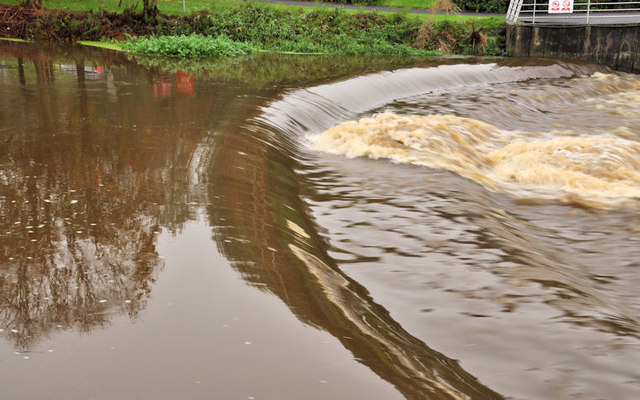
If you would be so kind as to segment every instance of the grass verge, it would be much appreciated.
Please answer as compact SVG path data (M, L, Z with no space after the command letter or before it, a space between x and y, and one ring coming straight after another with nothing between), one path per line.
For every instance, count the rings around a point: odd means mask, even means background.
M119 13L102 12L84 13L54 10L24 13L25 18L4 29L0 22L0 35L40 40L95 41L106 39L124 40L128 37L151 37L151 39L131 39L126 48L139 53L190 57L239 54L260 50L284 52L361 55L366 54L423 56L447 54L476 55L500 55L503 48L504 18L485 18L467 19L449 15L444 19L426 18L401 12L389 14L329 8L290 9L250 2L244 3L216 3L212 9L198 11L186 16L159 15L152 20L128 8ZM17 32L13 36L5 32Z

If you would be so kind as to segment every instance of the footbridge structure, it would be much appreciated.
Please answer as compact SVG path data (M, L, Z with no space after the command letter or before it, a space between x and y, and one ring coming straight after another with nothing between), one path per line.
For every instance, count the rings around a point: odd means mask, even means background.
M606 65L621 71L640 73L640 0L619 1L596 0L511 0L507 15L507 46L514 56L533 56L576 59Z

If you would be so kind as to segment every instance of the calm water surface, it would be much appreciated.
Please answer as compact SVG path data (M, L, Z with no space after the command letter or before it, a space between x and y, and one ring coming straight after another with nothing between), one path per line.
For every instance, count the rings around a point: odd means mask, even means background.
M201 399L504 399L640 399L640 117L640 78L591 66L540 60L427 60L269 55L191 63L144 59L132 60L113 52L0 43L0 398L5 399Z

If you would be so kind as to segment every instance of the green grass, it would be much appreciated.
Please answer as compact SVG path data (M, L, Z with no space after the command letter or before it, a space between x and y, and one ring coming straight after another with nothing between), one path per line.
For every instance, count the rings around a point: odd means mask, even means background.
M411 8L420 9L429 9L436 0L381 0L380 6L381 5L392 7L397 7L405 9L413 9Z
M116 12L128 7L137 10L142 10L142 2L138 0L122 0L121 5L119 0L43 0L44 8L78 11L98 11L102 10ZM200 10L218 10L227 8L243 1L229 0L185 0L187 15ZM426 19L432 22L445 21L457 22L478 20L478 18L498 18L505 24L505 18L499 17L479 17L455 15L425 14L416 14L414 18ZM412 8L429 8L435 0L380 0L380 5L401 8L405 10ZM182 0L158 0L158 7L161 12L170 15L185 15L182 6ZM288 12L299 11L302 7L277 4L265 4L265 6ZM0 0L0 4L12 5L20 4L22 0ZM342 9L346 14L354 14L366 12L361 10ZM307 13L312 11L313 7L305 7L302 12ZM384 12L380 11L379 14L393 14L397 12Z
M105 41L78 41L77 43L82 45L101 48L112 50L121 51L127 51L124 47L122 42Z
M144 37L132 38L123 44L121 48L137 53L167 56L190 57L216 57L233 56L251 53L257 50L251 43L236 42L232 41L225 35L213 37L194 34L189 36L182 35L178 36L165 36L145 38Z
M0 38L0 40L10 41L17 42L27 42L29 41L21 39L15 38Z

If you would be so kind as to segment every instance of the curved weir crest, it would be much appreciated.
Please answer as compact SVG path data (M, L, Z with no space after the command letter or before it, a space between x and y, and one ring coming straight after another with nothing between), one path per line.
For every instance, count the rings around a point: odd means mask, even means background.
M640 143L607 133L580 138L580 132L529 132L504 130L477 120L449 115L409 116L404 117L388 114L336 126L321 134L315 135L338 123L386 106L397 100L426 94L468 90L493 84L514 83L536 79L554 79L571 77L582 74L576 68L561 65L522 67L501 67L496 64L449 65L432 68L415 68L365 75L338 82L295 91L263 110L262 122L275 125L276 131L287 132L288 140L303 136L313 149L353 157L366 157L447 170L478 182L491 190L505 192L519 198L572 202L595 207L634 203L640 196L640 170L636 160L640 158ZM586 79L600 83L607 91L608 79L597 74Z
M575 76L577 72L568 67L557 64L546 66L503 67L491 62L490 64L469 64L447 65L430 68L411 68L360 76L343 81L294 91L285 95L283 99L279 100L264 108L261 120L274 125L280 130L285 130L294 135L316 133L327 129L337 123L382 106L399 99L429 93L455 90L459 88L516 82L534 79L545 79L564 78Z

